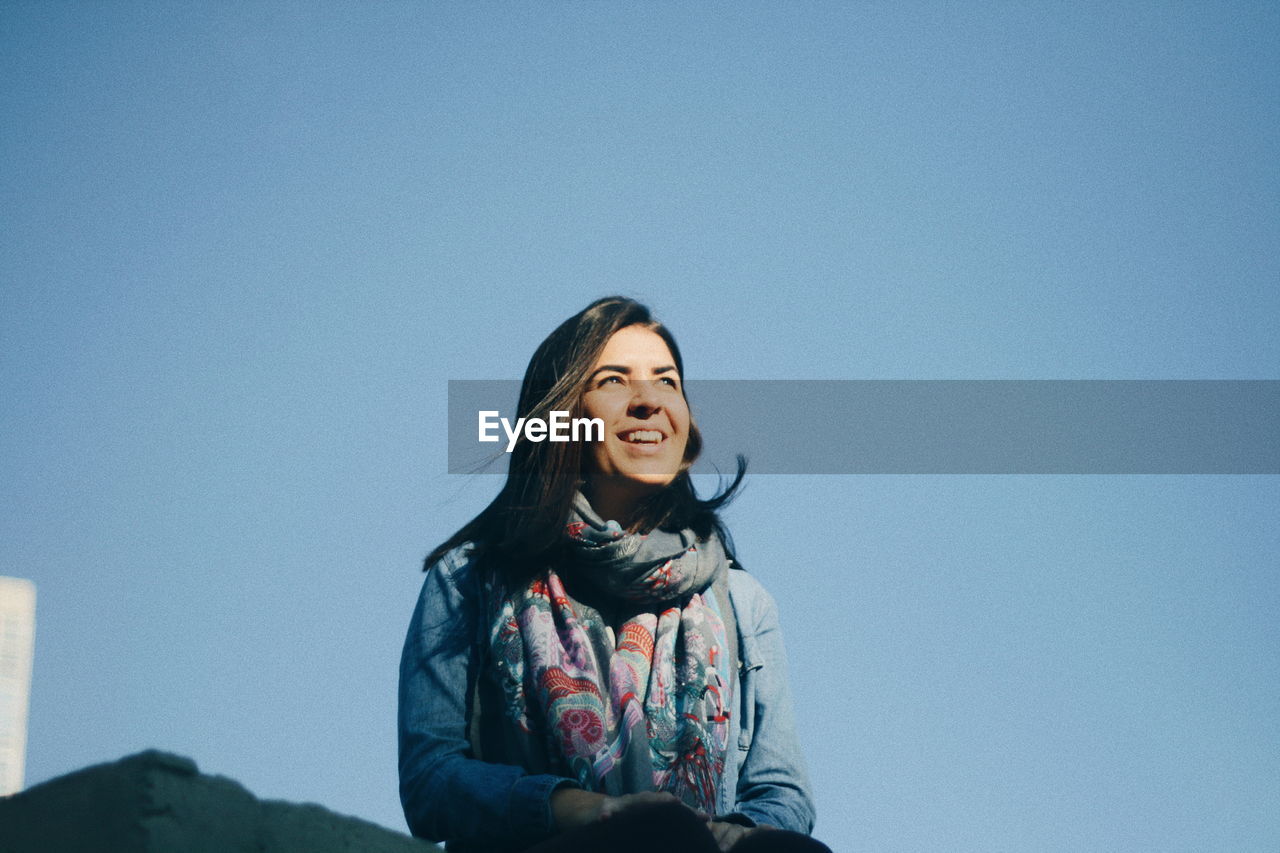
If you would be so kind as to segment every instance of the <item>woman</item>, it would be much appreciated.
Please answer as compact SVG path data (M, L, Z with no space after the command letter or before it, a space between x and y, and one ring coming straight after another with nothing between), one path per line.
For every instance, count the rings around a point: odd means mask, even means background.
M615 296L597 301L561 325L540 346L527 366L517 416L547 420L552 410L603 421L604 439L580 443L521 440L513 449L505 486L488 507L433 552L402 656L399 717L401 798L413 834L449 843L449 849L470 851L647 850L827 850L809 837L814 812L792 722L775 606L758 582L734 565L717 512L743 480L744 462L729 488L711 500L698 500L687 470L702 448L682 387L683 365L674 339L639 303Z

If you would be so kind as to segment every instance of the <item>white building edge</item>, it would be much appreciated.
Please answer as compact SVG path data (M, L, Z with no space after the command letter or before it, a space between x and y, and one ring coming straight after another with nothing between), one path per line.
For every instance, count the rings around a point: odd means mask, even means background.
M0 576L0 797L22 791L24 780L27 724L34 644L36 586L28 580Z

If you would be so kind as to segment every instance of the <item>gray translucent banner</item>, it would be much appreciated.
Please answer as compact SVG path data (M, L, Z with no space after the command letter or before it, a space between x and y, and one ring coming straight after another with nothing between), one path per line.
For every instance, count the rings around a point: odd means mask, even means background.
M694 417L704 436L704 451L694 473L733 472L735 454L745 454L753 474L1280 474L1280 380L704 380L689 382L686 389ZM500 426L498 443L478 442L478 412L493 409L513 423L520 382L507 380L450 380L448 408L448 472L453 473L505 473L507 440Z

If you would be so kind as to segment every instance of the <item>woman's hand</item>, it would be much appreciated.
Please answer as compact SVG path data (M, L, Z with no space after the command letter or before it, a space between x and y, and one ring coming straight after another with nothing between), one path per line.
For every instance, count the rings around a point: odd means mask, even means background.
M774 829L771 825L760 824L755 827L746 827L736 823L717 821L710 821L709 827L722 853L729 851L741 840L749 835Z
M573 788L560 788L551 795L551 807L557 828L562 831L579 827L617 815L639 806L669 804L682 804L678 798L667 792L642 792L615 797ZM697 813L705 819L705 815Z

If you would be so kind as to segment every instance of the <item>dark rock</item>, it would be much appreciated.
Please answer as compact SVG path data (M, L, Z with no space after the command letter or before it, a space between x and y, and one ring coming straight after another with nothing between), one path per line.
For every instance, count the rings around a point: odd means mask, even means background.
M202 775L191 759L151 750L110 763L84 768L0 800L0 853L155 853L173 851L188 853L331 853L427 853L441 848L359 819L338 815L318 805L259 800L238 783L224 777Z

